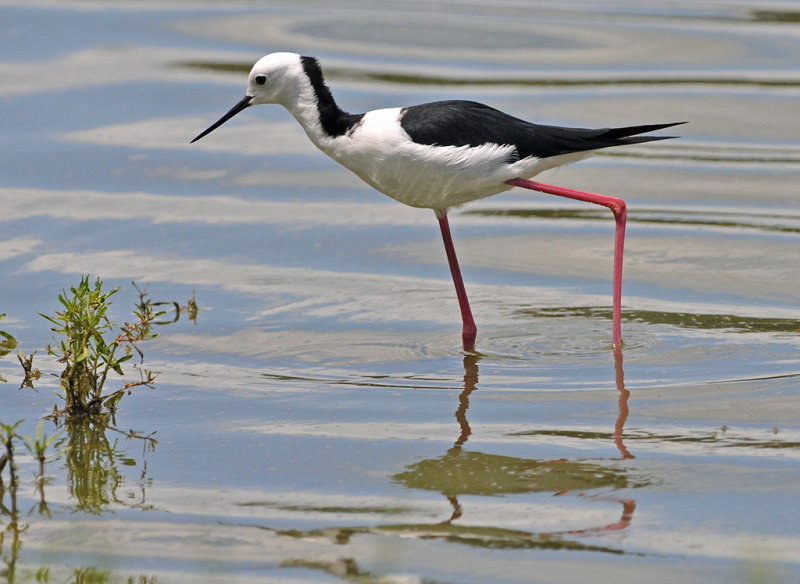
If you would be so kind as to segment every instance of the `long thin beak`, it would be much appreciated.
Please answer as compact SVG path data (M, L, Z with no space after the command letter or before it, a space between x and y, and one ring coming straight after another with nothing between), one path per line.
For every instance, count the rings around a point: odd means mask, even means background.
M193 139L190 143L194 143L217 128L237 114L250 106L254 96L246 96L243 98L216 122L209 127Z

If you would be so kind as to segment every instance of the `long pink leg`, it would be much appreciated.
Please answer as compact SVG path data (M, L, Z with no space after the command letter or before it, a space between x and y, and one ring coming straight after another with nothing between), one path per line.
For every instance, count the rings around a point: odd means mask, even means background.
M463 324L462 334L463 346L465 351L470 352L474 351L477 329L471 311L452 240L446 212L437 212L437 216L439 223L442 235L446 253L457 295L461 312Z
M627 214L625 202L620 198L575 190L567 188L550 185L519 178L507 181L508 184L546 193L601 205L610 208L614 214L616 225L614 255L613 282L613 326L612 341L614 349L621 349L622 345L621 332L621 297L623 253L626 222Z

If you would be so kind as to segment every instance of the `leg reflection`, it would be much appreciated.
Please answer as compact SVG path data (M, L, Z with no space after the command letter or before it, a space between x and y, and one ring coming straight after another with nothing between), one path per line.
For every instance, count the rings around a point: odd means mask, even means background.
M478 378L478 364L479 357L476 355L466 355L463 362L465 371L464 378L464 388L459 397L459 406L455 414L461 430L460 435L454 444L454 449L460 448L468 439L471 434L471 429L466 416L467 409L469 408L469 398L471 393L477 388Z
M404 480L416 486L440 491L448 500L452 508L451 516L442 524L451 524L465 513L458 497L463 494L495 495L528 492L552 492L557 495L569 495L617 502L622 505L622 514L618 521L603 526L565 532L573 535L595 533L624 529L630 524L636 506L635 501L606 495L599 497L591 492L602 487L623 488L628 485L624 471L615 470L584 460L550 460L522 459L462 450L472 433L467 414L472 393L478 388L479 373L478 364L480 357L474 354L464 356L463 389L459 395L455 416L461 432L445 456L437 460L420 463L413 472L403 474ZM619 395L619 409L612 435L614 443L624 459L634 458L623 442L623 431L629 413L628 400L630 394L625 388L622 352L616 348L613 352L616 385ZM551 436L553 431L542 431Z
M625 387L622 350L618 349L614 349L615 370L616 384L619 395L619 414L615 426L613 435L615 444L620 452L623 459L632 459L636 457L631 454L623 442L622 438L624 426L629 413L628 400L630 393Z

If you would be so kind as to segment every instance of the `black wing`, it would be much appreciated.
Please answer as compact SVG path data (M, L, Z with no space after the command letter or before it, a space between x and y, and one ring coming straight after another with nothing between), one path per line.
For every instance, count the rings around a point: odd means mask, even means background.
M428 145L477 146L488 143L516 146L516 158L521 159L531 156L541 158L595 149L673 138L675 136L637 136L641 134L670 127L685 122L598 129L572 128L537 124L525 121L483 104L470 101L451 100L429 103L406 108L402 111L401 126L415 142Z

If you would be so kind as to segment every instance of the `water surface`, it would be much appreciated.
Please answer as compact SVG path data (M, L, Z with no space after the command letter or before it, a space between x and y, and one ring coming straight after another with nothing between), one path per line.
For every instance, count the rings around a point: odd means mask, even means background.
M17 390L22 374L13 352L0 359L0 423L25 419L20 431L32 435L38 418L54 407L59 364L44 353L52 335L39 313L57 310L57 294L89 273L122 288L113 306L121 322L137 296L129 281L148 286L153 298L183 303L195 293L201 309L196 324L183 318L143 347L146 366L160 373L154 390L142 389L124 399L113 429L84 428L68 437L85 459L63 453L47 466L46 510L33 483L35 463L20 446L16 514L6 492L2 509L4 575L9 581L286 582L791 582L799 577L800 268L798 16L792 6L761 2L569 2L303 2L178 3L0 2L1 141L0 155L0 328L13 334L45 374L33 390ZM608 126L688 120L680 139L620 149L539 177L545 182L624 197L629 210L623 305L623 353L610 351L612 220L607 211L519 189L452 211L451 224L478 326L478 357L461 354L459 312L432 212L401 207L317 152L287 113L276 106L251 109L195 145L187 142L242 97L248 67L265 52L289 50L319 57L342 108L355 111L449 98L477 99L532 121L579 126Z

